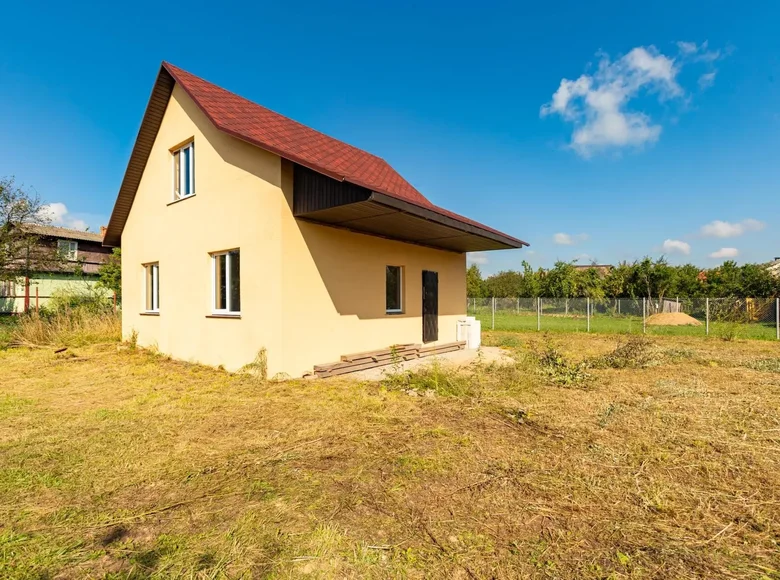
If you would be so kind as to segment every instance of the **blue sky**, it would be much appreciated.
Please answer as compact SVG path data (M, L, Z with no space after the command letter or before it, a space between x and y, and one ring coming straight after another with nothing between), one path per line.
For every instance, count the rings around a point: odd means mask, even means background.
M60 223L96 227L107 222L160 61L166 60L313 127L384 157L431 201L531 242L530 250L485 253L470 257L488 273L518 267L522 258L547 267L557 259L608 262L666 254L671 262L714 265L735 254L737 261L764 261L780 254L778 199L780 184L780 7L777 3L655 2L651 9L624 2L492 3L404 2L378 3L146 3L14 3L4 8L4 39L0 59L0 175L13 175L55 205L53 214Z

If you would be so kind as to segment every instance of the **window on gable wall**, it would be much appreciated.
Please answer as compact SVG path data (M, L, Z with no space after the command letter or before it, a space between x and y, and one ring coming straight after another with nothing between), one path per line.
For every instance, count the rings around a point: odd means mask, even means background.
M73 240L58 240L58 250L61 256L69 260L76 260L78 251L78 242Z
M193 140L180 148L172 151L173 159L174 200L182 199L195 194L194 183L194 142Z
M212 254L213 270L213 301L212 306L214 314L239 315L241 310L240 295L240 251L237 249L229 251Z
M159 312L159 263L152 263L144 265L145 271L145 310L148 312Z

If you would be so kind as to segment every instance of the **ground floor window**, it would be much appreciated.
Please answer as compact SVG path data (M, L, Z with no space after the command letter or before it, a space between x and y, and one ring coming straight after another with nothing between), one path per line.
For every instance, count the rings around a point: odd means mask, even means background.
M145 265L145 310L148 312L159 312L159 263L151 263Z
M218 314L238 315L241 310L240 287L240 251L236 249L212 254L213 292L213 313Z
M386 313L399 313L403 312L403 293L402 288L403 280L403 270L401 266L386 266Z

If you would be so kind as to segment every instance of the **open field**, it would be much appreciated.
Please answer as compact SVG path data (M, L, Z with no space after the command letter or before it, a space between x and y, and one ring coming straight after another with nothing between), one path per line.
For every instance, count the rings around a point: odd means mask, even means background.
M720 338L724 337L746 339L777 340L775 322L738 323L713 321L710 325L710 336ZM591 317L590 326L590 333L613 334L643 334L642 316L613 316L596 314ZM587 332L587 321L584 314L575 316L551 315L545 314L541 319L541 329L545 332ZM500 331L537 331L536 314L495 312L495 330ZM647 326L647 335L705 337L704 319L701 326ZM490 329L493 321L491 312L479 310L475 317L482 322L482 329Z
M251 578L780 578L780 350L772 342L663 337L616 351L618 336L559 334L548 337L535 333L486 333L486 343L507 346L518 362L506 367L475 366L458 375L439 369L409 377L389 377L385 385L338 380L269 383L112 344L76 347L56 356L50 349L0 351L0 564L3 578Z

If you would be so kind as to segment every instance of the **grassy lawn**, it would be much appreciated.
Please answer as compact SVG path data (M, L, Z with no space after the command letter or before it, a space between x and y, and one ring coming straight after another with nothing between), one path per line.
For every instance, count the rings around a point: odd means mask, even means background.
M755 323L710 322L710 334L714 337L724 337L766 340L776 340L776 327L774 322ZM615 334L640 334L644 331L642 317L626 316L618 317L598 314L591 318L590 333ZM517 313L495 312L495 330L500 331L537 331L537 316L532 313ZM544 315L541 319L541 330L547 332L587 332L587 320L585 316ZM647 334L665 336L689 336L704 337L706 328L702 319L702 326L647 326ZM475 316L481 321L483 329L491 329L492 315L490 311L479 311Z
M51 349L0 350L0 568L2 578L523 578L780 578L780 357L774 342L655 336L636 368L610 368L634 359L614 355L617 336L562 334L547 337L535 333L486 333L486 342L508 347L518 364L501 368L477 365L458 375L437 370L383 385L336 380L269 383L110 344L74 347L56 356Z

